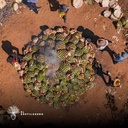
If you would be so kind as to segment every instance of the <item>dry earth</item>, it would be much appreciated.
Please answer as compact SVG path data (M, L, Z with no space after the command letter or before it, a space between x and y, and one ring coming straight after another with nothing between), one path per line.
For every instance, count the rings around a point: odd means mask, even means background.
M25 123L25 125L42 125L47 123L51 123L55 125L68 126L85 126L83 125L92 126L102 126L110 124L112 120L113 121L111 112L110 108L106 109L104 105L108 102L105 97L105 90L110 89L117 92L115 95L116 100L116 104L118 108L118 112L123 109L123 106L126 100L128 93L128 69L127 71L128 64L128 60L125 61L116 65L114 65L109 54L106 51L102 53L99 51L97 51L94 44L94 48L96 51L96 57L98 61L102 64L104 71L110 71L113 79L117 76L121 79L122 88L117 88L107 87L100 76L96 76L94 88L86 92L81 98L80 102L68 108L64 108L56 110L56 109L47 105L43 105L39 103L31 97L27 95L23 89L23 86L16 71L6 60L8 56L6 52L0 47L0 93L0 103L6 110L10 106L15 105L25 112L41 112L45 115L41 116L22 116L18 115L19 120ZM21 14L13 14L3 25L0 29L0 42L2 47L2 41L8 40L11 44L19 49L21 54L22 46L31 40L31 36L39 34L41 31L40 26L47 25L50 27L59 26L66 26L70 28L76 28L76 29L80 26L87 28L92 31L96 35L103 37L112 41L110 45L109 43L109 48L116 51L117 53L123 50L125 46L122 31L118 34L110 19L104 17L99 15L104 9L97 4L95 4L92 6L85 4L80 8L76 9L71 5L70 0L59 0L60 3L64 3L70 6L70 9L68 13L66 25L63 21L59 16L57 11L50 11L49 4L47 0L40 0L36 5L41 6L39 14L35 14L32 10L31 12L24 4L24 8L21 8ZM115 41L117 40L111 37L117 36L120 41ZM8 47L5 48L9 49Z

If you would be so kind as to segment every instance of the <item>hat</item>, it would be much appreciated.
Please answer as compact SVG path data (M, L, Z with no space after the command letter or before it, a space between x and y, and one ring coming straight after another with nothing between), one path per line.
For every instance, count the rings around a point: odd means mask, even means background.
M121 82L120 84L120 79L115 79L114 82L114 87L116 87L120 86Z
M107 42L106 43L106 39L101 39L101 38L97 40L97 45L100 46L105 46Z

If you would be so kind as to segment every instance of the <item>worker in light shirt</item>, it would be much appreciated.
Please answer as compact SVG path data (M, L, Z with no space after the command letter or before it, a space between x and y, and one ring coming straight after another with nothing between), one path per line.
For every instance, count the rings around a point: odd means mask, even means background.
M114 60L114 64L116 64L120 62L122 62L128 58L128 50L125 49L124 52L117 53L119 54L114 53L115 59Z
M96 43L97 47L97 49L100 50L104 50L108 45L108 40L103 38L99 38L97 41L97 45Z

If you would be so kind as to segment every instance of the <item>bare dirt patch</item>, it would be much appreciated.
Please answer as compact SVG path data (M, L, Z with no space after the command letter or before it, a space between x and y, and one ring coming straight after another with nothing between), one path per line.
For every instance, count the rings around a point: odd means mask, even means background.
M106 51L102 53L99 51L97 51L95 45L93 46L96 51L96 57L98 61L102 64L104 71L110 71L113 79L117 76L121 79L122 88L117 88L107 87L99 76L96 76L94 88L90 90L85 94L83 96L78 104L69 107L65 109L65 108L57 110L54 108L47 105L43 105L39 103L31 97L27 95L23 89L23 86L20 80L16 71L6 60L8 56L6 52L0 47L0 92L0 103L6 110L9 106L16 105L21 110L25 112L41 112L45 115L41 116L22 116L18 115L18 118L27 125L42 125L47 123L51 123L55 125L72 126L102 126L112 124L113 122L112 114L110 108L106 109L104 105L108 102L104 95L106 95L105 90L109 88L117 92L115 95L116 101L116 105L118 109L118 112L123 109L123 105L125 104L128 92L128 74L127 72L128 60L125 61L116 65L114 65L109 54ZM35 14L32 10L31 12L27 7L21 9L22 13L13 15L5 22L0 30L0 41L2 47L2 41L8 40L11 44L19 49L20 53L23 46L25 44L31 40L32 35L37 35L41 31L39 26L48 25L49 27L60 26L66 26L69 28L76 28L76 30L79 26L83 26L85 30L87 28L93 32L94 34L112 41L109 45L110 49L115 50L117 53L123 50L125 46L122 32L118 34L110 19L103 17L99 15L103 10L97 3L92 6L85 4L79 9L75 9L71 4L69 0L59 0L60 3L64 3L70 6L70 9L68 13L66 25L63 21L59 16L57 11L50 11L49 4L47 0L43 1L40 1L36 4L42 7L39 12L39 14ZM119 40L118 42L112 36L117 36Z

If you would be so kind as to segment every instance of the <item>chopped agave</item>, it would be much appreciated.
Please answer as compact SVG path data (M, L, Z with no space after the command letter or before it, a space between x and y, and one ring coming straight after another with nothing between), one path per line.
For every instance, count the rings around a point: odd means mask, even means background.
M114 16L118 19L120 19L122 17L122 13L121 9L118 9L114 10Z
M104 17L110 17L111 13L111 11L109 10L105 10L103 13Z
M78 32L77 31L77 30L73 28L73 29L62 28L62 31L60 30L49 29L51 28L45 30L43 34L40 34L40 37L37 36L35 39L35 43L29 44L29 46L31 50L27 50L27 46L24 50L29 51L24 54L25 56L23 60L25 64L24 68L22 68L23 72L22 80L24 85L24 89L37 99L39 101L42 103L46 103L56 108L60 108L61 106L65 106L69 104L73 104L79 100L80 96L84 94L84 92L92 87L92 83L95 77L94 76L94 72L92 69L91 65L95 54L94 54L92 45L90 44L85 45L85 38L82 37L82 33ZM54 58L48 58L46 53L53 53L49 51L51 50L55 51L54 54Z
M109 0L102 0L102 4L101 2L102 6L103 7L109 7Z
M14 11L18 11L19 7L17 2L14 2L12 6Z

